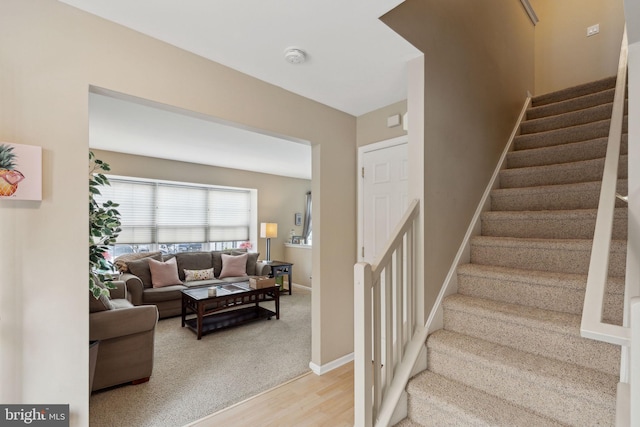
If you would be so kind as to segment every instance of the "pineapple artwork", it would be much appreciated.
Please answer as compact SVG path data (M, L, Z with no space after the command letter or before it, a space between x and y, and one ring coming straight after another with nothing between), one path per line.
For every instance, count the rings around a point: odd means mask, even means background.
M11 196L16 192L19 182L23 180L24 176L20 171L16 170L15 159L17 154L13 153L14 147L3 143L0 147L0 196L6 197Z
M17 200L42 200L42 184L41 179L42 173L41 169L42 165L42 151L41 147L32 146L0 142L0 200L4 199Z

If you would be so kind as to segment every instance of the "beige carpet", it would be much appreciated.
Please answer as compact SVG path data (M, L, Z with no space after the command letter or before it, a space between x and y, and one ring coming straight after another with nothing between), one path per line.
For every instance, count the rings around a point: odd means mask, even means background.
M95 427L145 427L179 427L287 381L308 371L308 365L311 358L311 291L295 287L292 295L282 295L280 319L259 321L206 335L198 342L193 332L180 326L180 317L159 320L156 333L154 370L150 382L134 386L129 385L94 393L90 399L90 426ZM273 309L273 303L263 305Z
M412 379L407 386L409 417L398 425L405 427L424 426L610 426L614 425L616 387L619 375L620 347L580 337L580 324L612 105L614 80L610 78L535 98L507 159L507 168L500 172L499 187L491 193L491 211L482 214L482 233L471 240L471 263L458 267L458 292L443 301L444 327L427 338L428 369ZM610 259L609 278L604 305L604 320L619 324L622 317L626 248L627 208L622 202L617 202ZM618 185L622 195L627 193L627 120L625 116Z

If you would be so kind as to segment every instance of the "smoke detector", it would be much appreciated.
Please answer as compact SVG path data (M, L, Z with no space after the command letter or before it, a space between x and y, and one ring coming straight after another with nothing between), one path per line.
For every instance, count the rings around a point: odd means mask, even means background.
M296 48L289 48L285 51L284 56L286 61L292 64L303 64L306 60L306 54L303 50Z

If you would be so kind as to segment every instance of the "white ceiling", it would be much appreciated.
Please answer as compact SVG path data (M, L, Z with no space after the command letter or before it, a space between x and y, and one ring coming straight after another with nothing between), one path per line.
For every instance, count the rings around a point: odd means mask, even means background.
M406 98L407 83L406 62L421 53L381 22L378 18L404 0L134 0L59 0L68 4L217 62L239 71L355 116L358 116ZM308 59L304 64L292 65L284 61L284 51L290 47L296 47L306 51ZM281 153L270 150L273 155L282 158Z

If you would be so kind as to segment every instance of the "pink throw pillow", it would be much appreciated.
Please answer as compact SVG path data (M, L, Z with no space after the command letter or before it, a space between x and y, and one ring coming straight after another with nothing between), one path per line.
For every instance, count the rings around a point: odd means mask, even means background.
M162 262L149 258L149 266L151 274L152 284L153 288L156 288L180 284L182 284L179 278L176 259L172 258L165 262Z
M247 276L246 269L248 254L244 253L246 254L236 256L224 254L221 254L222 260L222 270L218 278L231 277L238 277Z

